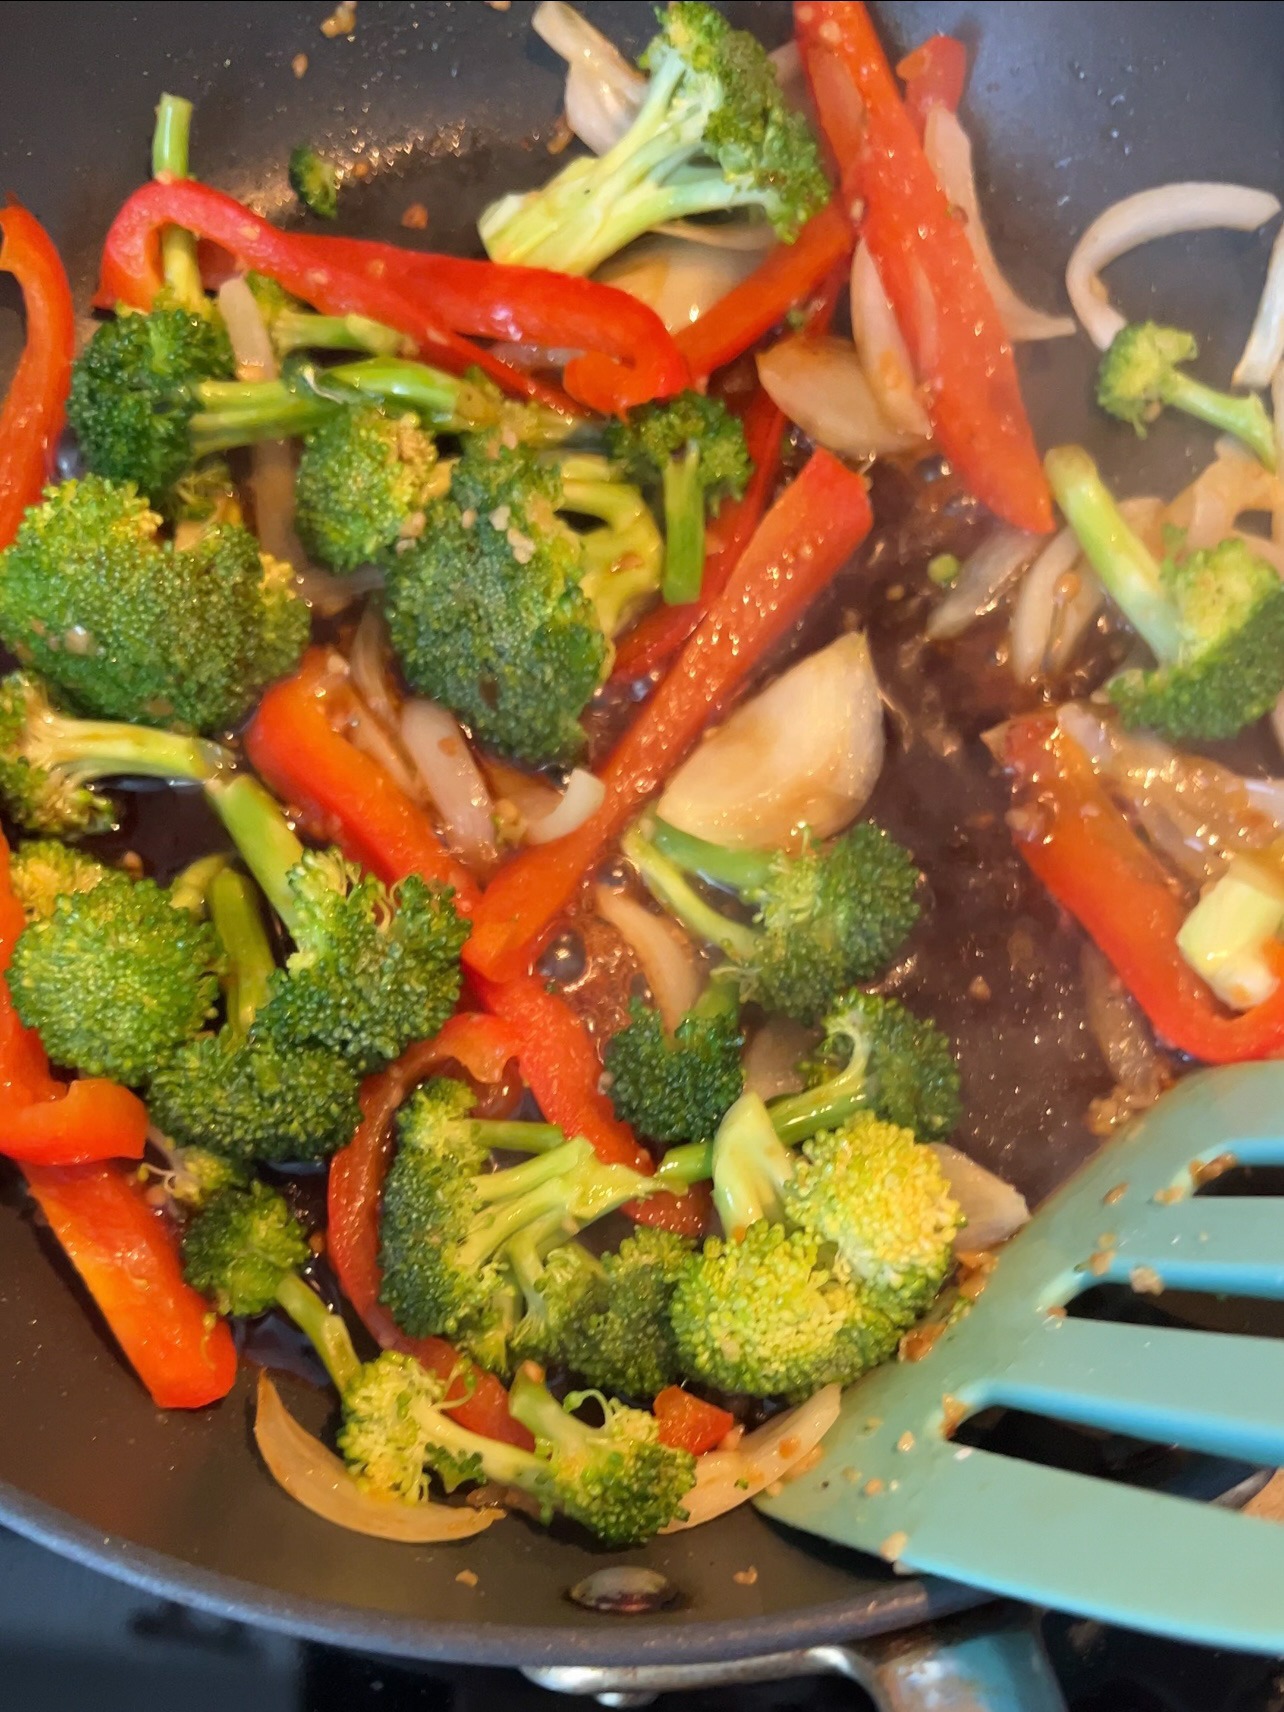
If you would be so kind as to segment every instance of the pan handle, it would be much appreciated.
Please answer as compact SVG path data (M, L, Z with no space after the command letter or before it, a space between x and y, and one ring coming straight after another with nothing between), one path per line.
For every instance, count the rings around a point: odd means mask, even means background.
M1067 1712L1045 1653L1035 1614L1023 1607L992 1605L968 1616L868 1641L858 1646L827 1645L713 1664L667 1664L621 1668L569 1666L528 1668L524 1674L543 1689L595 1698L603 1706L623 1708L648 1705L664 1693L781 1680L801 1676L836 1675L857 1683L881 1712Z

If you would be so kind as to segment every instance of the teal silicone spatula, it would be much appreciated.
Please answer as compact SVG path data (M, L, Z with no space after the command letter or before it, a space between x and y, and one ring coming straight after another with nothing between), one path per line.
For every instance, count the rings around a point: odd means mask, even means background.
M980 1299L920 1360L882 1367L850 1389L818 1466L758 1505L769 1518L895 1562L1042 1605L1197 1642L1274 1653L1284 1651L1284 1526L1173 1496L1022 1461L951 1440L961 1420L993 1405L1263 1465L1284 1464L1284 1341L1066 1317L1064 1306L1088 1288L1113 1281L1150 1294L1165 1288L1284 1300L1284 1199L1195 1195L1208 1164L1284 1165L1284 1062L1212 1070L1188 1078L1074 1176L1004 1248Z

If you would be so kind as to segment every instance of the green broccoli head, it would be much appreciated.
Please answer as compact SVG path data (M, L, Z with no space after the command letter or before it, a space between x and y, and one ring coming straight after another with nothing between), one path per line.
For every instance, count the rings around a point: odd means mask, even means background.
M491 1443L456 1426L448 1411L440 1407L448 1387L409 1356L390 1351L363 1365L343 1396L343 1422L338 1435L338 1446L352 1475L365 1490L408 1503L427 1501L434 1472L449 1492L462 1484L484 1480L482 1445Z
M741 496L752 472L742 422L719 400L689 389L671 398L639 406L625 422L609 424L607 435L609 450L622 464L629 479L646 488L661 482L671 461L695 454L697 473L696 479L706 511L715 516L724 498Z
M449 475L439 463L436 445L412 413L393 417L371 406L340 411L305 438L296 481L296 524L300 539L311 556L337 572L350 572L377 559L400 540L412 540L425 524L425 508L449 486Z
M962 1221L937 1156L908 1130L861 1111L836 1130L822 1132L805 1143L783 1190L784 1219L833 1249L836 1270L847 1272L899 1327L910 1324L935 1296L953 1263L953 1243Z
M274 1041L227 1030L188 1041L151 1076L147 1099L153 1121L179 1144L242 1160L276 1164L322 1160L350 1140L360 1120L357 1074L332 1052L312 1047L282 1047Z
M156 538L160 520L131 487L92 476L47 490L44 502L28 511L13 542L0 559L0 637L16 656L92 716L218 732L238 723L270 681L293 670L308 639L309 610L294 592L290 568L261 556L255 538L241 527L213 527L190 549L180 551Z
M49 919L53 914L60 898L92 890L102 879L113 871L85 852L51 839L25 841L13 851L9 866L9 884L28 921Z
M326 161L310 145L299 145L291 153L288 165L288 175L291 188L301 204L311 213L319 218L335 219L338 211L338 173L333 163Z
M824 1244L812 1234L763 1219L749 1226L740 1237L709 1239L678 1280L671 1302L670 1318L683 1370L693 1379L724 1391L802 1400L827 1383L846 1384L893 1353L899 1330L878 1305L849 1279L826 1263Z
M410 686L458 712L481 741L516 759L537 764L574 761L585 747L579 717L606 672L610 650L593 604L581 586L581 551L577 537L555 515L561 489L557 471L541 466L525 447L506 448L496 439L473 438L452 470L450 493L428 507L422 534L404 551L386 555L386 614L393 647Z
M1148 322L1122 327L1102 359L1097 376L1097 400L1103 409L1133 426L1141 437L1166 405L1174 407L1240 439L1270 469L1276 466L1274 427L1260 399L1254 394L1236 395L1215 390L1185 374L1179 366L1198 357L1197 342L1190 333Z
M54 1062L136 1086L145 1083L155 1067L202 1027L217 999L218 941L209 925L171 902L168 892L149 880L133 881L122 873L107 872L91 890L60 896L48 918L32 922L18 938L6 977L21 1021L37 1030Z
M1175 741L1228 739L1269 712L1284 687L1284 585L1275 569L1238 539L1231 538L1212 548L1163 562L1159 579L1175 613L1178 641L1176 656L1152 670L1128 670L1110 681L1109 692L1127 725L1158 730Z
M245 1167L234 1160L199 1147L176 1147L162 1137L167 1169L162 1175L169 1198L182 1207L192 1210L200 1208L216 1195L228 1188L245 1189L252 1179ZM158 1130L149 1139L158 1146Z
M256 1032L286 1048L317 1046L343 1057L357 1072L366 1073L393 1059L412 1042L433 1036L454 1010L460 991L459 957L469 928L455 910L449 890L429 885L413 874L390 889L333 850L306 851L286 876L292 906L288 923L295 945L284 969L273 974L267 1002L257 1017Z
M193 1216L182 1235L182 1254L186 1281L215 1303L220 1313L242 1317L259 1315L275 1304L283 1281L306 1264L310 1256L306 1234L282 1195L257 1180L245 1188L227 1187L212 1196Z
M646 1137L664 1143L709 1139L743 1088L737 982L722 978L712 983L704 996L669 1035L657 1010L635 999L629 1023L606 1043L605 1064L610 1076L609 1094L617 1114Z
M146 314L126 313L102 324L73 366L67 413L90 471L119 482L131 482L159 508L169 513L174 489L193 464L188 422L199 407L197 388L207 380L232 380L234 373L233 354L222 319L165 303Z

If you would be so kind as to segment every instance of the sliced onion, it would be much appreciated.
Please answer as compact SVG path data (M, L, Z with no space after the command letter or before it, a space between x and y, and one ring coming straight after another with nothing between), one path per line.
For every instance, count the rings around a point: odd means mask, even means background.
M791 108L809 115L813 115L813 106L808 82L797 40L791 39L769 53L784 102Z
M1259 557L1275 568L1278 574L1284 577L1284 545L1255 533L1241 530L1235 530L1231 532L1234 538L1240 541Z
M345 734L355 747L374 761L391 776L402 791L418 804L425 804L429 796L426 786L404 750L395 727L390 729L370 711L364 700L354 693L349 697Z
M1047 340L1071 335L1076 331L1073 317L1049 315L1030 306L1014 291L1002 273L993 252L983 220L975 182L971 141L956 114L939 101L930 106L925 123L924 149L945 196L964 217L965 227L978 267L1011 340L1015 342Z
M1271 381L1271 397L1274 431L1277 472L1284 471L1284 362L1280 362ZM1284 480L1277 475L1276 502L1272 510L1271 539L1284 546Z
M602 266L595 277L622 290L652 308L673 332L695 321L752 272L761 259L760 248L744 249L724 244L687 242L666 228L666 235L653 234L639 240Z
M390 670L390 647L385 620L377 604L373 603L366 608L356 629L348 655L348 665L353 686L375 716L394 732L399 726L401 696Z
M596 154L604 153L625 134L639 110L646 91L647 80L594 25L563 0L542 0L531 20L536 33L568 64L565 98L568 123L575 134Z
M1246 345L1232 376L1232 384L1239 387L1262 388L1268 386L1284 358L1284 227L1274 241L1268 264L1264 287Z
M672 1032L698 998L703 982L692 945L676 925L648 909L636 899L615 888L599 886L596 891L596 912L619 932L636 956L666 1029Z
M1105 350L1127 321L1112 305L1100 274L1105 267L1129 251L1149 241L1180 233L1220 228L1245 231L1255 230L1280 211L1280 199L1268 192L1234 184L1179 181L1139 192L1110 206L1090 224L1075 247L1067 267L1066 286L1074 311L1098 349Z
M548 816L557 805L559 794L545 778L524 771L496 757L482 756L481 765L497 807L507 812L510 820L515 816L521 823L518 829L523 840L528 822Z
M290 1496L322 1519L357 1533L404 1543L436 1543L473 1537L504 1517L504 1509L455 1507L433 1502L409 1503L364 1492L339 1458L304 1429L286 1409L268 1373L259 1372L254 1429L255 1441L270 1473Z
M1009 664L1017 680L1032 684L1047 674L1064 668L1081 636L1101 606L1105 594L1095 573L1082 561L1080 546L1072 529L1064 529L1048 543L1022 579L1012 610Z
M1157 1050L1149 1023L1105 956L1089 941L1084 944L1080 961L1088 1026L1121 1093L1131 1106L1148 1104L1157 1098L1168 1080L1168 1071Z
M591 772L576 767L569 775L566 788L549 814L527 819L526 838L529 844L551 843L575 830L600 807L605 798L605 784Z
M757 1094L764 1101L801 1090L805 1084L797 1065L816 1043L818 1031L783 1017L772 1015L756 1032L745 1050L743 1061L745 1091Z
M991 1248L1005 1240L1029 1220L1030 1214L1026 1199L1014 1187L949 1144L933 1143L932 1148L949 1183L950 1191L965 1218L955 1245L969 1252Z
M761 260L762 252L778 242L773 229L766 220L744 218L740 219L684 219L662 223L651 229L656 233L703 246L753 254L756 263Z
M406 700L400 718L400 738L440 816L447 842L470 866L479 869L489 868L497 859L494 806L484 778L458 722L448 710L422 697Z
M882 769L885 741L881 694L864 634L850 633L798 662L716 728L672 776L657 806L660 816L686 832L723 844L760 849L782 849L805 828L815 837L827 837L851 823L866 802Z
M993 610L1010 585L1032 560L1044 542L1044 537L1009 527L1002 527L989 536L965 561L957 580L943 601L929 615L925 633L934 641L950 640L962 634L973 623Z
M1193 552L1213 547L1230 535L1238 517L1247 512L1272 511L1279 502L1280 484L1277 478L1235 442L1219 441L1215 459L1169 504L1163 521L1185 532L1185 549Z
M682 1501L689 1515L685 1522L669 1524L662 1532L675 1533L705 1524L757 1496L775 1482L786 1478L799 1463L810 1457L838 1418L842 1393L838 1385L829 1385L792 1411L775 1418L741 1440L734 1450L715 1450L697 1459L695 1485Z
M239 274L227 280L218 288L217 301L230 340L238 378L245 381L275 380L279 373L278 364L268 331L256 300L244 276Z
M884 417L895 429L925 440L931 437L930 421L917 395L912 360L867 244L862 238L854 249L850 281L850 297L853 338L866 379Z
M760 382L777 406L817 444L856 462L907 450L919 444L921 437L893 426L880 410L853 343L836 338L795 335L759 354L756 360Z

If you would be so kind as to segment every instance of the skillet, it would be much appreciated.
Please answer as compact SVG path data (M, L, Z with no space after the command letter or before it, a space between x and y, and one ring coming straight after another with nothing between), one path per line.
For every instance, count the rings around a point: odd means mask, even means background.
M6 1177L0 1187L0 1520L80 1560L169 1596L332 1642L419 1656L510 1665L692 1663L784 1650L900 1628L976 1601L968 1590L906 1578L769 1527L749 1511L625 1556L663 1571L682 1595L675 1609L629 1621L588 1614L567 1601L566 1588L605 1560L600 1552L512 1520L459 1547L429 1551L340 1534L298 1508L273 1486L256 1459L248 1429L251 1369L222 1407L196 1416L161 1416L144 1401ZM345 191L340 230L470 250L476 213L495 193L542 181L560 101L561 68L529 32L530 5L365 4L351 41L321 35L325 4L118 5L54 3L8 8L0 88L0 153L6 186L51 226L83 303L111 213L146 173L151 109L163 87L197 101L194 165L200 175L288 222L297 216L284 181L288 150L303 139L371 169ZM968 104L995 245L1019 289L1051 309L1072 238L1107 201L1167 178L1226 178L1279 189L1284 138L1284 9L1263 4L980 5L886 4L877 11L893 50L943 28L963 36L973 53ZM1037 1199L1095 1146L1081 1115L1110 1082L1085 1031L1074 980L1078 946L1011 859L1001 821L1002 797L972 739L993 717L981 671L966 685L967 653L934 675L961 748L917 742L872 810L926 862L935 897L930 942L906 978L905 992L959 1036L970 1109L962 1144ZM1213 374L1228 373L1260 287L1266 242L1258 236L1167 243L1117 271L1122 300L1201 331ZM1027 393L1040 437L1095 441L1126 488L1174 492L1192 468L1178 429L1134 445L1091 412L1087 343L1037 347L1025 361ZM880 532L840 594L867 617L892 700L917 706L928 666L906 640L910 621L882 600L914 527ZM192 822L143 796L126 840L167 873L196 836ZM600 4L594 20L627 48L649 35L648 5ZM727 12L774 45L790 28L786 6L731 4ZM11 365L20 329L10 295L0 317L0 361ZM398 217L415 200L431 210L428 234L400 234ZM1009 949L1019 929L1039 954L1015 969ZM991 986L984 1008L964 993L977 975ZM945 847L966 817L998 813Z

